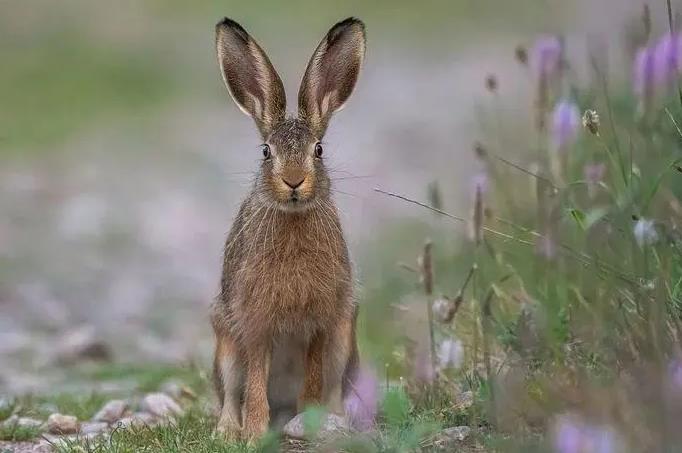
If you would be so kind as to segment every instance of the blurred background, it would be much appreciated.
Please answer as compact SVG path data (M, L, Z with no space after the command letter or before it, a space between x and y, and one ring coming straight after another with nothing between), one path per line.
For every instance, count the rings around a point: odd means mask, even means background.
M435 221L423 211L372 191L375 186L424 199L427 185L439 180L447 210L465 215L469 208L474 144L480 135L495 131L505 138L501 148L527 149L532 125L531 81L514 60L514 47L531 43L541 33L562 33L579 77L586 77L588 43L603 43L615 85L628 83L630 75L621 70L629 57L621 39L628 23L641 12L642 2L634 0L525 0L257 1L120 0L112 3L83 0L0 1L0 389L0 393L23 394L85 385L70 378L68 367L82 355L125 363L210 363L212 337L206 310L217 292L224 239L239 203L247 191L260 154L255 126L231 102L220 78L214 53L214 24L225 15L241 22L266 50L285 82L291 104L310 54L330 25L352 14L364 20L368 28L368 54L359 85L347 107L333 121L326 139L330 165L348 179L337 181L337 200L356 266L361 305L371 307L372 286L396 271L395 258L416 255L424 237L406 234L376 254L377 245L405 223ZM484 82L488 75L496 76L498 96L489 97ZM665 24L665 8L651 10L659 24ZM490 119L492 108L506 121ZM367 322L359 334L366 338Z

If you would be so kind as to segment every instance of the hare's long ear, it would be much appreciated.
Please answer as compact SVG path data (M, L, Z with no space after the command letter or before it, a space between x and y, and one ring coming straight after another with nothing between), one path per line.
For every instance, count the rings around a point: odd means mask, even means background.
M365 28L363 22L354 18L349 18L334 25L320 43L313 54L303 78L299 93L299 115L307 121L319 139L323 136L332 114L342 108L354 89L364 57L365 49Z
M254 119L263 137L267 137L275 125L284 118L286 110L286 99L282 82L265 53L241 25L231 19L225 18L216 25L216 45L218 59L224 81L232 97L242 111Z

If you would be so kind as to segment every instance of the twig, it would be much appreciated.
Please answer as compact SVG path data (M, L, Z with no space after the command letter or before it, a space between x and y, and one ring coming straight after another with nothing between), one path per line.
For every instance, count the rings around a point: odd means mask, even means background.
M528 170L523 167L495 154L490 154L493 158L522 172L533 177L544 181L554 188L554 189L559 190L560 188L555 185L550 179L540 175Z
M486 372L486 378L490 397L491 411L491 417L490 421L493 426L496 426L496 405L492 366L491 362L490 347L491 310L491 302L495 292L491 286L488 291L481 307L482 314L483 354L484 364Z
M667 13L668 17L669 29L671 36L673 35L675 27L674 28L673 14L672 9L671 0L667 0ZM677 81L678 94L681 105L682 105L682 88L680 88L679 81Z
M457 297L462 297L469 283L478 267L476 263L474 263L471 267L458 293Z
M638 285L637 281L623 272L607 264L600 260L582 252L577 252L572 249L566 244L560 244L563 249L571 253L571 256L578 260L585 265L594 265L612 273L622 280L634 285ZM433 211L459 222L466 222L466 220L442 210L434 208L426 204L399 194L375 188L374 191L408 202ZM491 228L483 226L483 230L490 233L515 242L533 247L536 245L531 242ZM545 236L537 232L515 224L513 222L496 217L497 220L522 230L538 238L545 238Z
M467 222L464 218L456 216L440 209L431 206L413 199L411 199L399 194L383 190L375 187L374 191L385 195L397 198L422 207L438 213L445 216L461 222Z
M431 240L427 240L424 246L422 258L422 266L424 289L426 296L426 304L428 320L430 355L432 370L436 370L435 345L432 307L434 274L433 269L432 244Z
M677 131L677 132L681 139L682 139L682 131L680 128L680 127L672 114L668 108L666 106L665 111L666 113L670 119Z

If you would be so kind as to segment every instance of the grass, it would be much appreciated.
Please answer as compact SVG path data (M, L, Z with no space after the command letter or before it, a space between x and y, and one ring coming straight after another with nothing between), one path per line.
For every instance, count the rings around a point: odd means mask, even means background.
M274 451L287 446L300 448L302 444L284 440L276 433L270 433L256 445L248 445L242 442L229 443L214 434L216 419L210 408L213 398L212 389L207 384L204 373L198 369L149 365L104 365L89 369L80 375L108 382L134 379L137 383L138 391L131 395L96 393L85 395L70 394L26 396L15 400L2 408L3 419L9 417L12 413L43 420L54 411L77 416L81 421L88 420L108 400L114 398L138 399L144 392L158 390L164 381L170 379L182 382L197 393L197 399L184 401L186 413L169 425L146 427L118 428L99 440L71 439L57 445L60 452L84 451L93 453L156 452L231 452ZM397 383L392 386L382 399L377 432L373 435L362 435L333 441L333 449L356 452L401 451L413 450L428 442L443 427L468 421L475 409L467 408L454 413L447 410L447 402L443 399L440 406L417 405ZM1 427L0 441L29 441L39 439L40 430L23 428ZM463 445L464 451L474 451L487 440L483 437L475 436ZM310 409L309 429L314 432L314 420L319 420L319 409Z
M163 71L155 57L142 51L120 50L105 46L98 46L85 38L69 32L52 34L45 33L27 49L10 46L12 39L6 36L0 49L12 64L7 65L0 75L0 97L3 101L0 111L0 150L48 148L62 143L71 136L105 120L126 112L142 118L146 108L156 106L173 92L173 82L167 71Z

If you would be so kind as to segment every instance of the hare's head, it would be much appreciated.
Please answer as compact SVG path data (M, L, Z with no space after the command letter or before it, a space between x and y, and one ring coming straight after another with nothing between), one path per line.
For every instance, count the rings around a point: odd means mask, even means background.
M253 118L263 139L261 169L257 182L258 195L264 202L274 202L281 210L294 211L305 209L317 200L324 200L329 197L330 183L324 164L324 151L321 142L332 115L343 107L352 92L358 77L365 50L364 24L357 19L349 18L333 26L315 50L304 75L298 97L298 117L286 117L286 99L283 84L264 51L238 23L226 18L216 26L216 41L218 58L224 81L233 99L242 111Z

